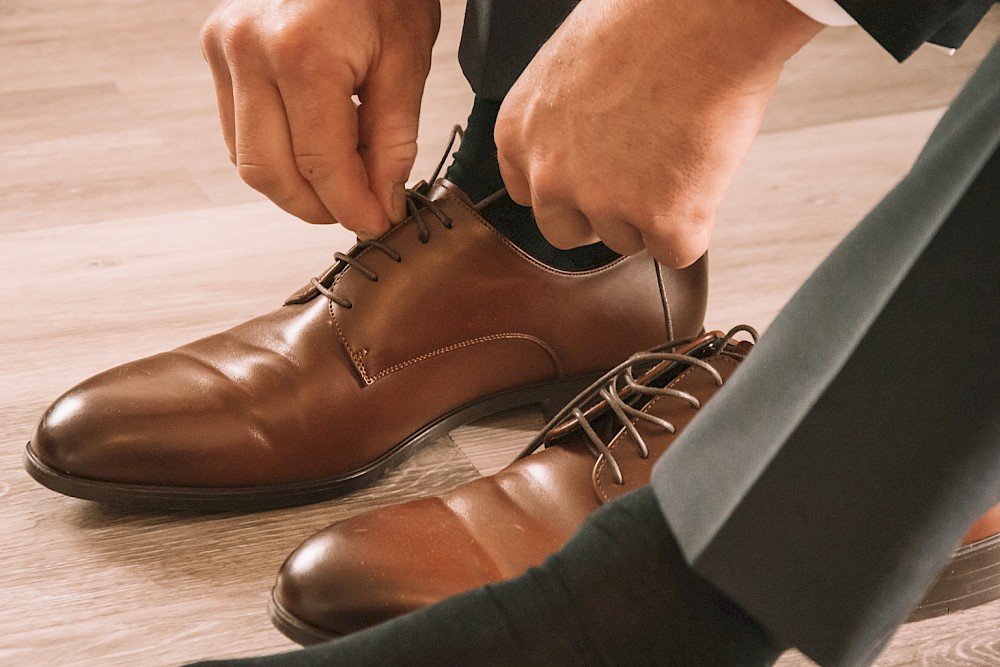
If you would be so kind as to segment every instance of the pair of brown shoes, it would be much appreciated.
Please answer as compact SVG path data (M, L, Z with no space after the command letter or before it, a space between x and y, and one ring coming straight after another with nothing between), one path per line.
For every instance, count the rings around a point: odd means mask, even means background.
M443 181L410 192L411 216L378 240L362 241L275 312L181 348L111 369L71 389L46 411L25 453L28 473L53 490L80 498L135 507L252 511L329 499L371 483L407 455L458 425L513 407L538 403L551 411L599 378L601 382L565 409L536 443L550 445L489 477L442 496L364 514L326 529L300 547L283 566L271 601L272 616L279 628L298 641L309 642L350 632L475 586L516 575L559 548L587 515L608 499L647 482L653 462L751 347L715 333L617 367L630 354L670 339L695 337L701 331L707 292L705 259L683 271L662 270L643 254L580 273L556 270L530 258L491 228L458 189ZM1000 517L994 516L955 557L951 583L920 607L928 617L997 597L1000 589L983 590L983 558L997 570Z

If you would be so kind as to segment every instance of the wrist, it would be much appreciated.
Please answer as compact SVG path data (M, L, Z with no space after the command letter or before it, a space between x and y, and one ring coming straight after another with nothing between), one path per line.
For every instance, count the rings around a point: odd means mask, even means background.
M772 86L785 62L825 27L784 0L698 0L611 0L582 0L581 5L598 2L620 19L627 17L634 34L625 37L635 40L648 55L657 59L662 67L685 67L707 87L718 85L745 91L747 86Z
M757 0L750 2L743 0L707 0L701 4L704 11L710 13L702 18L708 26L704 46L708 48L705 56L710 62L747 82L759 81L773 85L785 62L821 31L825 26L802 12L785 0Z

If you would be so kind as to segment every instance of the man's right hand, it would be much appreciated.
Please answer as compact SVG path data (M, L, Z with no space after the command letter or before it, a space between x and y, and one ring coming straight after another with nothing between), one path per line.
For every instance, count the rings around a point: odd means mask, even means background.
M226 0L211 14L202 29L202 45L214 77L223 132L232 159L244 181L289 212L311 223L340 223L362 237L375 237L406 216L404 188L415 158L420 103L440 22L439 0Z
M633 254L645 248L664 265L677 269L692 264L707 250L718 208L749 151L785 61L821 30L823 26L782 0L581 0L516 81L502 104L495 129L500 168L510 196L521 205L531 205L540 231L557 247L568 248L600 240L618 253Z

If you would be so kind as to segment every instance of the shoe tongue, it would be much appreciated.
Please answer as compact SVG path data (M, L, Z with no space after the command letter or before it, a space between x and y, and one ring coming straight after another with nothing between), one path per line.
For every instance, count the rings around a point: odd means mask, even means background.
M450 194L469 206L474 206L474 202L456 185L447 179L443 177L437 180L434 184L430 186L427 193L427 197L432 201L437 201Z

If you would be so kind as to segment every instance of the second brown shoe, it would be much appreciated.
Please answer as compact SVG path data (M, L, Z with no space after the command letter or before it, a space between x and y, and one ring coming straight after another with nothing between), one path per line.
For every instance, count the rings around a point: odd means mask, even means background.
M648 483L652 467L682 429L734 371L753 345L731 340L737 329L727 335L712 333L681 347L639 354L605 376L561 411L519 460L494 475L470 482L447 494L375 510L332 525L306 541L285 561L273 590L270 609L275 625L293 640L307 644L351 633L470 589L517 576L558 550L591 513L604 503Z
M514 406L546 402L556 407L628 355L663 340L666 331L681 337L701 332L707 289L705 260L681 271L659 271L647 254L619 259L597 269L574 272L554 269L528 256L493 229L458 189L445 182L408 192L411 216L377 240L362 241L276 311L178 349L115 367L70 389L45 412L26 450L25 467L36 480L55 491L90 500L139 507L211 510L247 510L296 505L334 497L370 483L406 455L458 425Z

